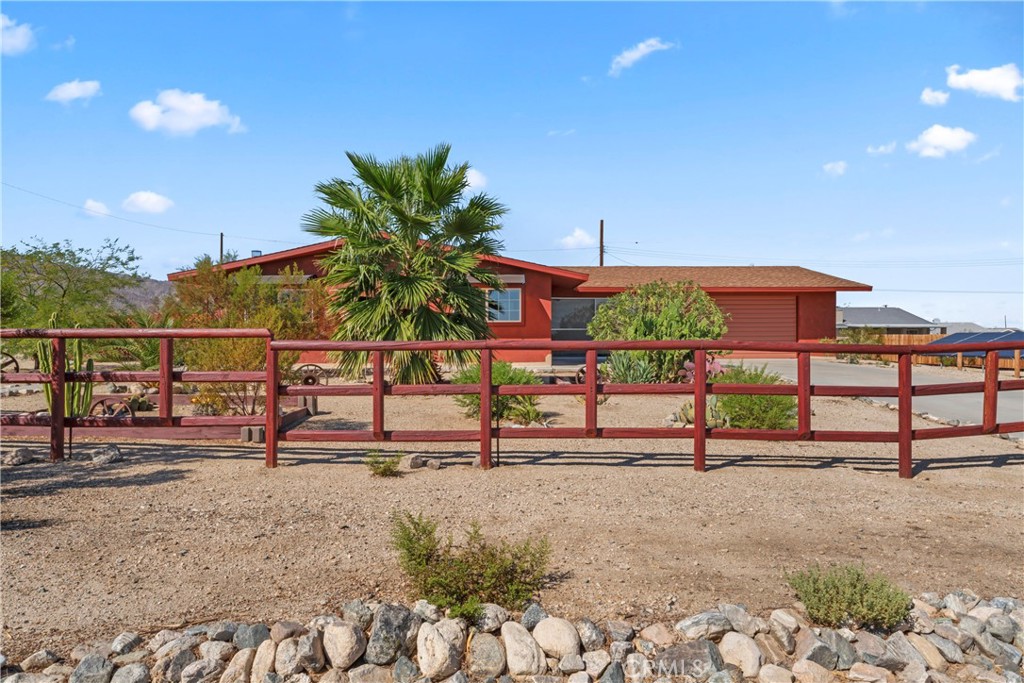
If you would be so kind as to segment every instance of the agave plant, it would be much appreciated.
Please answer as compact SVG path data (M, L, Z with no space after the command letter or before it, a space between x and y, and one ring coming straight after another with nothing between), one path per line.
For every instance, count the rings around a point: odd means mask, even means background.
M386 161L347 152L356 176L353 180L336 179L316 185L316 192L327 207L313 210L305 218L305 230L338 241L338 248L321 261L330 295L329 308L339 321L334 340L474 340L489 337L487 288L502 290L501 279L480 262L483 256L496 254L501 246L495 236L506 208L493 198L483 193L470 195L469 164L449 165L450 145L441 145L423 154ZM422 352L397 352L386 357L395 383L424 383L439 380L438 359L463 368L477 357L469 352L426 353ZM340 371L351 376L359 373L368 361L366 353L347 353L338 358Z

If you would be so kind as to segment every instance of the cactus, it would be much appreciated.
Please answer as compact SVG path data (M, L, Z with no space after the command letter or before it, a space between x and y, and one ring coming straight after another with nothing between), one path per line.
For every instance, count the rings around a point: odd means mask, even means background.
M730 424L729 416L725 412L723 408L719 406L719 397L716 395L706 397L706 403L705 420L707 428L728 428ZM687 424L694 424L695 420L695 411L693 401L687 401L682 404L678 414L681 419Z
M88 414L93 394L93 382L69 382L65 385L64 408L66 417L80 417ZM81 339L75 339L67 343L65 372L93 372L95 362L91 359L85 360ZM48 340L40 340L37 344L37 353L39 360L39 368L42 373L50 374L53 370L52 348ZM44 384L44 393L48 407L52 415L53 405L52 389L49 384ZM49 324L50 328L56 328L56 314L50 318Z

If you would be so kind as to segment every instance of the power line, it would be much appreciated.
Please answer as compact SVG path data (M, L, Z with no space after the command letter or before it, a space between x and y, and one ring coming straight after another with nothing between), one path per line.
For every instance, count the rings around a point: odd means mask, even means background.
M87 209L77 204L46 195L3 181L2 185L46 200L88 212L97 215L125 222L163 230L181 233L216 237L221 236L220 232L207 232L170 227L118 216L113 214L92 209ZM225 236L237 239L250 241L296 245L301 244L297 242L226 234Z
M1002 290L934 290L912 289L872 289L873 292L919 293L938 294L999 294L1022 295L1024 291Z

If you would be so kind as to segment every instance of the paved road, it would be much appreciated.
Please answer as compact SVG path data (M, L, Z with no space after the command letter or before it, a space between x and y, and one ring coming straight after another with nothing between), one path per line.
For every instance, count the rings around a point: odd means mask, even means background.
M897 371L895 366L856 365L821 359L812 359L811 380L813 384L836 385L897 386ZM945 419L980 424L982 419L982 393L916 397L912 400L914 412L925 412ZM1001 422L1024 420L1024 391L1004 391L999 394L997 409L997 419ZM913 378L914 384L934 384L961 381L980 381L980 373L964 373L964 377L915 372ZM773 359L765 361L748 361L748 363L767 364L770 370L796 381L796 361L787 359ZM885 397L875 399L895 404L898 399Z

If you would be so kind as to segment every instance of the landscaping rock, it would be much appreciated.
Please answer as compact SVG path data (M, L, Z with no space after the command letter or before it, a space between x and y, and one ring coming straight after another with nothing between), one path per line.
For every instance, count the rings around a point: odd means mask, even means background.
M651 625L641 630L639 636L643 639L651 642L658 647L662 648L667 647L675 642L676 636L672 628L667 624L660 622Z
M890 683L892 680L892 674L886 669L861 662L853 665L847 675L850 682L854 681L862 683Z
M955 643L935 633L932 633L925 636L929 643L936 648L948 663L955 663L962 664L964 660L963 652Z
M348 675L349 683L393 683L393 678L389 669L373 664L365 664L348 671Z
M446 619L441 620L435 625L438 631L447 642L461 655L465 650L467 639L467 626L465 620L461 619Z
M270 638L270 630L265 624L241 624L237 628L232 640L233 643L238 650L249 648L258 648L262 642Z
M253 663L255 658L256 650L252 648L246 648L235 653L220 679L219 683L249 683Z
M44 669L60 661L60 657L55 653L47 649L42 649L30 655L20 662L21 669L26 672L30 672Z
M635 634L632 625L625 621L619 620L611 620L606 623L606 629L612 642L619 641L623 642L632 640Z
M725 664L717 646L712 641L705 639L700 639L689 642L678 643L667 648L656 656L654 661L653 675L660 677L666 676L676 678L687 674L699 681L706 681L713 674L722 670Z
M571 655L579 655L581 650L581 643L577 630L570 621L555 617L549 617L540 621L533 630L533 637L547 655L560 660L564 657Z
M751 626L752 618L743 607L733 604L723 603L718 605L718 611L730 621L732 629L741 633L748 634L752 638L755 633L747 633Z
M208 625L206 632L206 636L209 640L218 641L231 642L238 627L238 623L226 621L221 621Z
M415 652L416 639L422 619L403 606L394 604L384 604L379 607L375 613L364 657L368 663L382 665L393 663L399 655L412 656Z
M608 667L612 660L607 651L602 649L587 652L582 655L586 673L593 678L597 678L603 674L604 670Z
M793 666L792 671L796 683L830 683L834 680L832 675L828 669L811 660L806 659L802 659L795 662Z
M111 679L111 683L150 683L151 678L149 670L144 663L133 663L117 669L114 673Z
M270 637L274 642L279 644L283 641L290 638L295 638L307 631L304 626L298 622L289 620L287 621L277 621L270 629Z
M180 683L217 683L219 680L225 668L224 662L217 660L200 659L184 668L181 675Z
M435 623L441 620L444 616L443 611L428 601L420 599L414 605L413 612L419 616L426 622Z
M927 665L924 659L913 646L902 632L897 631L886 640L886 652L874 662L875 666L887 669L894 672L900 671L913 662L918 662L923 666Z
M715 611L708 611L680 621L675 625L675 629L680 632L689 640L702 639L718 640L726 633L732 630L732 624L722 613Z
M854 663L861 660L854 645L836 630L822 628L820 632L819 637L830 649L837 653L837 658L835 669L844 671L850 669Z
M414 683L423 677L422 673L416 664L408 657L403 655L398 657L393 668L392 673L395 683ZM341 671L338 669L332 669L332 671ZM323 679L319 682L323 683Z
M609 646L609 651L612 661L624 661L626 657L635 652L635 647L632 642L618 641L613 641Z
M857 635L857 639L853 644L859 657L868 664L873 665L886 652L886 644L885 640L867 631L860 631Z
M947 661L936 647L924 636L918 633L909 633L906 637L917 652L924 658L927 668L941 672L946 670L947 666Z
M568 679L567 683L592 683L592 678L588 673L584 672L578 672L570 675Z
M1016 636L1019 630L1012 618L1003 612L999 612L989 617L986 621L986 629L995 638L1006 643L1013 643Z
M123 460L123 457L118 447L113 444L106 444L96 449L93 453L91 458L92 464L101 466L110 464Z
M275 673L274 664L276 656L277 644L269 638L264 641L256 648L253 662L251 668L251 674L250 679L252 683L263 681L265 677L268 673Z
M720 654L724 662L733 664L741 670L744 677L756 677L764 661L764 658L755 641L750 637L735 631L730 631L723 636L719 645Z
M504 672L506 664L505 652L499 640L490 633L479 633L471 640L468 656L468 673L475 678L484 678L498 676Z
M443 680L442 683L469 683L468 677L462 671L458 671L452 676L448 678ZM555 683L560 683L560 681L556 681Z
M150 671L151 679L156 683L179 683L183 669L197 660L191 649L175 649L163 657L158 658Z
M298 640L293 637L289 637L278 643L274 663L274 671L278 674L285 677L299 673L304 670L299 661L299 651Z
M419 627L417 641L417 650L419 667L425 677L434 680L446 678L454 674L459 669L461 652L456 650L449 641L435 625L430 623L424 623Z
M325 655L322 644L322 636L320 632L315 630L297 637L298 655L299 663L303 670L309 673L317 673L322 671L325 667Z
M480 613L476 623L476 628L481 632L488 633L492 633L500 629L501 625L509 620L510 616L507 610L497 604L491 603L483 603L480 607Z
M323 646L326 656L332 667L343 671L349 668L365 651L367 643L364 631L355 624L346 622L325 626L323 633Z
M559 661L558 670L566 674L570 674L585 671L586 665L582 657L578 654L566 655Z
M599 680L599 683L625 683L625 673L622 664L619 662L612 662L605 671Z
M795 633L799 630L799 626L794 620L792 623L793 628L790 627L790 621L787 619L777 619L776 615L781 614L781 610L776 610L772 615L768 622L769 626L769 632L783 648L787 654L792 654L796 648Z
M207 641L199 645L199 653L201 658L206 659L220 660L226 662L230 660L236 652L236 648L229 642L217 641Z
M782 646L776 639L769 635L765 634L757 634L754 639L764 657L764 661L776 665L783 665L787 660L787 654Z
M535 626L541 621L549 616L547 613L537 602L529 602L520 621L520 622L526 629L532 631Z
M0 464L7 466L18 466L30 463L35 459L31 451L27 448L17 448L7 452L0 459Z
M75 646L70 653L70 660L75 663L79 662L88 655L93 654L97 654L105 658L112 654L108 642L100 640L85 643L81 643Z
M177 639L183 635L180 631L165 629L158 632L151 638L147 645L147 647L150 651L155 652L159 651L164 645Z
M835 669L839 657L838 653L819 638L810 630L802 629L796 633L796 647L794 654L795 660L809 660L829 670Z
M758 683L793 683L793 677L790 671L774 664L767 664L760 669L758 676Z
M113 654L120 655L126 654L134 650L142 644L142 639L138 634L130 632L123 632L116 637L113 641L110 648Z
M114 672L114 667L113 663L108 661L105 656L97 653L92 653L83 657L69 678L69 683L109 683Z
M513 676L539 675L545 672L547 666L543 650L523 624L509 621L501 626L501 635L505 645L507 666L509 674Z
M369 629L373 621L374 615L372 610L361 600L354 600L347 603L343 606L342 616L344 620L355 625L364 630Z

